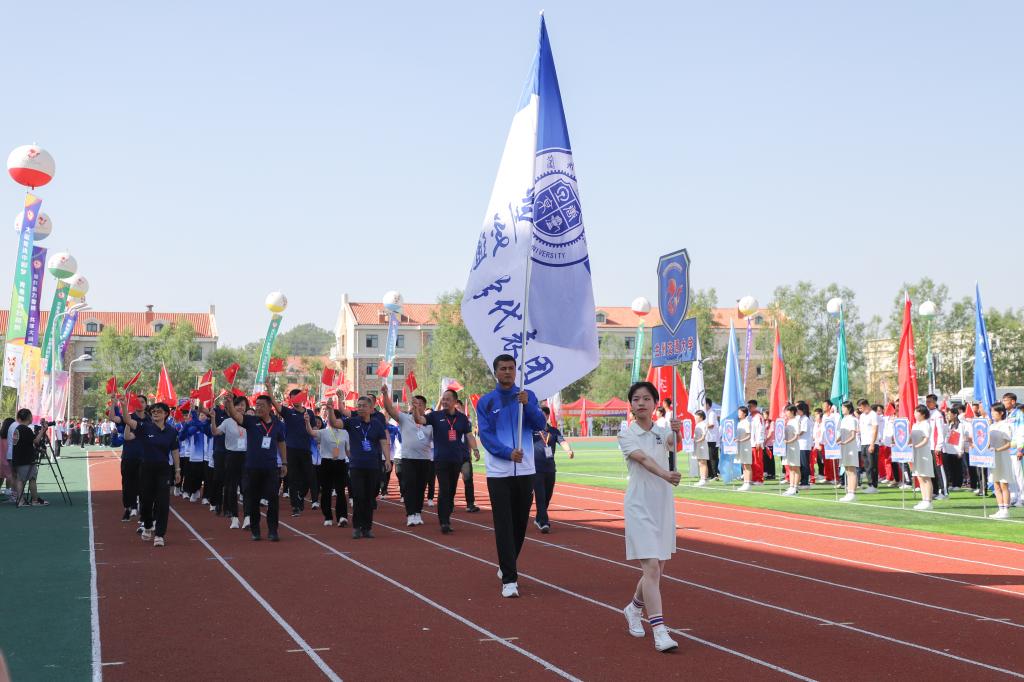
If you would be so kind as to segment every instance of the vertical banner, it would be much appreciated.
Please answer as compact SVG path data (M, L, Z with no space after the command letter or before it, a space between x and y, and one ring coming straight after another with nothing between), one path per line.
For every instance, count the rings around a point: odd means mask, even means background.
M68 294L70 287L68 283L59 280L51 304L44 332L41 348L46 373L52 371L53 367L54 334L56 319L65 312Z
M21 369L24 346L20 344L14 344L8 343L5 347L4 363L3 368L3 386L13 388L17 390L20 386Z
M42 370L40 349L34 346L26 345L23 349L21 377L18 400L19 406L29 409L35 417L40 413L42 394Z
M640 371L640 364L642 360L642 353L644 334L644 321L640 320L635 338L635 342L633 362L631 378L631 384L635 384L639 381Z
M258 365L254 385L254 392L258 393L262 390L267 377L273 346L282 320L282 316L278 314L274 314L271 318L264 340Z
M78 314L77 310L65 316L61 325L60 334L57 344L57 356L52 359L52 363L55 368L59 370L63 368L63 359L67 345L77 322Z
M24 211L17 250L6 339L8 343L20 343L24 341L28 324L29 302L31 286L31 263L35 228L42 200L30 194L26 194Z
M40 343L39 327L40 323L40 302L47 248L34 246L32 250L28 317L26 333L26 344L39 347Z
M389 312L389 317L387 334L385 348L385 361L387 364L387 375L384 380L390 389L392 387L393 365L396 352L397 339L400 317L393 312Z
M746 325L745 352L744 367L743 371L744 385L746 385L748 380L749 375L748 371L752 348L753 337L751 321L749 316L747 316Z

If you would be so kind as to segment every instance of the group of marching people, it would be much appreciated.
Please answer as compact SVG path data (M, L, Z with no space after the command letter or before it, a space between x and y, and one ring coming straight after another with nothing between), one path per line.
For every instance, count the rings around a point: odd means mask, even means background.
M927 394L925 402L914 409L910 435L914 453L910 464L892 462L894 421L899 411L899 399L885 406L862 399L855 405L848 400L837 407L826 401L813 411L804 400L786 406L780 416L784 424L785 452L775 452L772 422L753 399L738 411L736 460L742 467L741 493L775 478L775 456L782 460L787 487L782 495L793 496L817 483L846 489L839 502L855 502L857 493L874 494L883 486L921 491L921 500L913 508L921 511L933 509L933 501L948 499L949 492L969 488L981 497L990 486L997 500L997 509L989 518L1008 519L1010 506L1024 507L1024 450L1024 412L1014 393L1006 393L1000 402L986 408L977 402L962 407L939 404L937 395ZM719 418L707 400L706 409L694 412L694 457L698 463L700 487L718 476L720 429ZM972 465L970 455L972 436L970 420L980 417L990 420L995 466L989 470ZM824 425L829 418L837 421L840 459L824 458ZM665 421L666 410L659 408Z

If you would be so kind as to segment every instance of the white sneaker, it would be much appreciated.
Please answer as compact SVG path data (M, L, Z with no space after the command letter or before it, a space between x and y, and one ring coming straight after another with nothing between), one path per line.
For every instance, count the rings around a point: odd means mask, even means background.
M519 596L517 582L503 584L502 589L502 597L507 598L518 598Z
M847 503L855 501L855 493L848 493L838 500L841 502Z
M189 499L189 495L186 491L182 490L180 494L181 498L185 500Z
M1019 508L1024 507L1024 499L1020 499L1015 503L1014 502L1013 506L1018 507Z
M320 503L314 501L311 506L312 507L310 508L315 510L320 508Z
M670 637L666 626L660 625L653 628L653 632L656 650L660 652L670 651L678 647L678 643Z
M702 487L706 486L707 483L706 479L702 479L700 480L693 485L696 487Z
M144 528L141 535L142 540L147 542L153 539L154 535L153 530Z
M499 580L502 580L503 578L503 573L499 566L499 568L497 570L497 576Z
M250 527L250 518L247 514L247 516L245 516L242 525L242 529L246 529Z
M134 508L130 509L130 518L132 517L136 517L138 514L138 509Z
M939 493L935 495L934 500L944 500L948 499L948 495L947 495L943 493Z
M791 487L781 494L784 496L793 496L797 494L798 492L796 488Z
M197 492L193 493L190 499L190 502L194 503L199 501L200 499L200 491L195 491Z
M642 619L642 611L631 602L622 610L627 622L629 635L640 638L645 635Z
M153 547L161 547L165 546L165 542L163 536L156 536L153 540Z
M239 521L237 517L233 517L229 528L232 529L239 529L240 527Z
M268 502L265 498L261 498L260 501L260 506L266 507L268 506Z
M874 494L878 492L877 488L873 486L869 485L868 485L863 492L867 494Z
M330 519L325 519L323 523L323 526L328 527L332 526L334 522Z
M910 488L913 487L906 483L902 483L897 487L901 490L905 490L912 489Z
M932 509L932 503L929 501L925 501L923 500L915 505L912 509L921 511L928 510Z
M284 491L282 495L282 497L287 498L289 497L289 493L288 491Z
M435 505L435 501L432 499L428 499L426 503L428 507L434 507Z
M741 492L749 491L751 488L751 484L748 482L744 482L737 490Z
M1008 518L1009 514L1007 509L1000 509L994 513L989 515L989 518L999 520Z
M208 505L210 504L208 498L206 497L202 497L202 504L204 505ZM210 505L211 507L214 505Z
M209 511L213 512L216 511L216 505L212 504L210 504L209 507Z
M416 525L423 525L424 523L423 519L421 518L421 514L418 513L414 515L415 519Z
M415 517L415 515L407 515L407 524L406 522L407 527L411 527L417 525Z

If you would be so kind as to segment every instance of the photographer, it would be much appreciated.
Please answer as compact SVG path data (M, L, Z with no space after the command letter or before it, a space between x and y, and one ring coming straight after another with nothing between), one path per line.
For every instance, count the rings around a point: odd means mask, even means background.
M17 507L30 506L44 506L48 504L38 496L37 479L40 445L44 446L48 424L42 419L38 431L34 432L32 426L32 414L30 410L23 408L16 413L17 425L11 432L13 463L15 474L15 496ZM26 481L29 485L30 502L22 499Z

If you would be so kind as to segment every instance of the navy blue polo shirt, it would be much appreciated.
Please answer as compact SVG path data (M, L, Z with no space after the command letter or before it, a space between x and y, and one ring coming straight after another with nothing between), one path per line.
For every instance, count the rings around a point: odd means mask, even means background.
M147 420L139 424L139 428L135 430L136 440L141 439L143 446L141 458L144 463L154 463L173 464L171 452L178 450L178 433L174 427L165 422L164 427L159 429L153 421Z
M141 425L152 421L147 414L140 419L135 413L131 413L131 418L140 424L136 438L132 440L125 440L123 445L122 454L122 459L133 461L143 457L144 443L142 437ZM122 433L128 428L124 420L116 426L118 431Z
M285 443L288 448L307 451L311 450L308 432L306 432L304 415L307 410L304 408L295 409L281 404L279 412L286 428L285 433ZM311 419L315 414L310 412Z
M344 428L348 432L350 440L349 469L380 469L383 454L380 442L388 438L387 430L381 420L372 418L368 422L364 422L359 416L353 416L344 420Z
M213 411L213 416L215 424L219 427L225 420L232 418L223 409L218 406L216 406ZM214 452L219 453L226 452L225 436L222 434L213 437L213 446Z
M247 435L247 446L245 458L245 467L249 469L275 469L279 467L279 456L277 443L284 440L283 430L284 426L281 421L272 417L269 425L264 423L260 418L254 415L244 415L242 425ZM268 447L264 447L264 438L269 438Z
M564 438L559 429L548 424L543 431L534 432L533 436L534 444L534 457L535 469L537 473L548 473L555 472L556 468L554 455L556 449L556 445L564 440ZM545 444L551 450L551 457L546 456Z
M472 426L467 416L457 409L454 416L450 415L444 410L430 412L425 415L426 423L431 426L433 431L434 457L434 462L453 462L461 464L468 455L468 445L465 440L465 436L472 433Z

